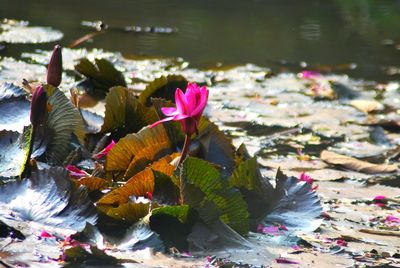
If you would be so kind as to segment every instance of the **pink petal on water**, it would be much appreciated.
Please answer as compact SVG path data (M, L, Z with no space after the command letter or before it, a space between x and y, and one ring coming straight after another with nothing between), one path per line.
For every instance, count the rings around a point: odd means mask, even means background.
M39 236L42 238L53 238L56 237L46 231L42 231Z
M275 260L277 263L288 264L299 264L299 262L294 260L292 260L287 258L279 257L280 258L276 258Z
M385 221L393 223L400 223L400 218L396 217L392 215L387 215Z
M347 242L345 240L339 239L340 240L336 240L336 245L343 247L347 246Z

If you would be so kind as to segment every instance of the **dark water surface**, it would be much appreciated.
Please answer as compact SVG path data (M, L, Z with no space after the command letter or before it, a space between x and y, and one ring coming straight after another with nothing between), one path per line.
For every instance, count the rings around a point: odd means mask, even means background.
M111 30L94 38L93 43L87 43L83 46L101 48L111 51L119 51L126 55L137 55L182 57L196 67L213 67L219 62L225 65L253 63L279 70L286 68L293 71L299 70L302 62L307 63L310 69L318 68L339 73L344 72L356 77L378 80L399 79L400 63L400 1L378 0L302 0L218 0L181 0L117 0L113 1L93 0L73 0L65 1L43 0L0 0L0 18L11 18L28 21L35 26L49 26L63 31L65 35L60 44L66 45L92 30L82 26L81 21L90 21L101 20L114 27L122 27L130 25L171 27L179 30L176 34L137 34ZM45 45L9 45L6 51L0 52L0 56L19 56L22 51L31 51L37 48L48 49L55 44ZM354 63L355 69L349 71L349 63Z

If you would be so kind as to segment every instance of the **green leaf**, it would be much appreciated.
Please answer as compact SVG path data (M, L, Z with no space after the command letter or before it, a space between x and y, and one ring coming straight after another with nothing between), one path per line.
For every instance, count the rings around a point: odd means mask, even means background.
M103 251L99 249L95 246L90 246L90 250L79 245L64 250L65 261L68 268L68 264L75 265L81 264L85 266L94 266L92 267L101 266L114 266L120 263L118 259L112 256L108 255Z
M170 247L175 247L181 250L188 250L188 246L187 237L191 233L193 226L197 220L198 216L196 212L187 205L182 205L178 206L167 206L153 209L152 214L150 218L150 225L151 229L157 232L160 236L167 248Z
M131 178L122 186L118 188L113 190L102 197L97 203L97 205L111 205L113 206L122 204L128 202L131 196L141 197L147 196L147 193L152 193L155 191L157 197L159 190L154 191L155 181L154 170L168 176L172 175L175 169L175 166L169 164L178 154L171 154L173 155L168 155L151 164L151 165L142 171L137 173ZM163 188L160 197L164 191ZM168 186L167 182L166 184L162 184ZM172 189L169 186L168 189Z
M177 203L180 197L180 194L179 189L174 183L172 179L169 175L163 173L155 170L153 170L154 178L154 189L152 197L152 200L160 204L167 204L172 205Z
M162 76L156 79L149 84L147 86L143 92L139 96L139 101L147 106L151 106L151 98L162 98L174 102L175 98L175 92L178 87L183 91L185 91L187 86L187 80L183 76L179 75L170 75L168 76Z
M110 208L104 207L98 209L105 211L105 214L110 217L117 220L129 223L135 223L145 216L149 213L150 205L149 203L130 203L132 202L128 203L122 204L117 207L112 207Z
M123 74L114 67L112 63L105 59L95 59L95 63L93 63L86 58L80 60L80 62L75 66L75 70L77 71L86 77L90 79L91 82L94 83L95 88L100 89L106 91L111 87L116 86L126 86L126 83Z
M267 194L273 192L273 188L271 184L263 179L258 166L257 159L254 157L250 159L242 162L237 166L232 175L229 179L229 184L233 187L239 189L243 196L248 206L248 208L251 218L258 218L264 215L268 208L271 196Z
M45 85L45 89L48 97L48 102L51 110L50 110L46 125L46 130L43 137L35 137L35 139L40 138L45 139L48 134L51 138L48 144L45 156L48 163L55 164L62 164L73 148L71 144L75 135L80 143L83 143L84 135L84 126L81 115L66 96L60 90L49 85Z
M106 104L106 108L104 122L101 129L102 133L117 131L124 137L128 133L137 132L145 126L156 121L158 118L154 109L146 107L138 101L133 91L121 86L111 88L105 99Z
M200 151L202 152L198 157L201 158L217 165L220 167L222 176L225 177L229 177L232 173L235 166L235 149L233 145L231 140L221 131L220 131L216 125L203 117L199 124L199 135L198 139L200 142L202 150Z
M184 203L189 205L197 210L200 216L204 222L211 225L219 219L241 234L247 234L249 227L247 206L239 191L229 186L228 182L220 177L220 173L209 163L201 159L188 157L184 162L181 171L182 178L184 181L181 190L183 194L183 199Z
M129 134L125 137L119 140L108 154L106 159L105 168L107 172L112 174L114 178L122 178L126 180L142 170L154 161L172 152L172 145L163 125L159 125L153 128L144 128L136 134Z

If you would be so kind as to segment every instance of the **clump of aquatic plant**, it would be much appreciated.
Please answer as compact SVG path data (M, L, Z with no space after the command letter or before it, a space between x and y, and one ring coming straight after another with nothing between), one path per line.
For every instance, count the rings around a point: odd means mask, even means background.
M20 218L63 227L63 221L69 224L64 227L81 230L85 221L97 226L121 247L134 250L149 246L159 250L165 247L175 247L186 250L194 245L198 248L222 247L228 244L249 245L245 238L249 231L256 231L258 226L285 226L289 232L310 228L322 211L318 197L309 184L278 172L275 187L261 174L256 158L249 155L244 145L236 149L229 138L213 123L203 115L209 96L209 90L204 84L189 82L182 76L161 77L152 82L139 94L128 88L120 72L109 62L97 59L94 64L87 60L81 60L76 68L85 74L83 81L77 81L78 90L72 95L72 102L57 88L61 83L62 71L61 47L56 46L51 57L46 83L37 87L33 93L30 109L30 125L20 139L28 144L27 159L23 165L22 182L15 181L0 188L0 194L12 189L19 189L14 195L0 199L0 206L17 198L19 193L32 193L40 197L38 202L26 205L24 209L12 207ZM79 103L80 94L96 94L96 90L101 91L105 105L104 118ZM41 208L53 190L56 194L50 197L56 208ZM71 246L64 251L72 255L76 250L85 256L90 253ZM199 232L203 237L216 237L209 241L198 241ZM22 151L26 150L22 143L12 142ZM33 215L25 211L33 208L41 213ZM8 179L19 176L8 172ZM77 219L80 224L73 224ZM46 183L50 188L43 187Z

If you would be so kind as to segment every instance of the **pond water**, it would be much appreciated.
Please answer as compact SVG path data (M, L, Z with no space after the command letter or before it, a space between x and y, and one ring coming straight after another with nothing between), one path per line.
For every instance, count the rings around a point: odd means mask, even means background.
M49 0L0 0L0 18L11 18L29 21L31 25L48 26L61 30L64 34L61 44L65 46L74 40L90 32L90 28L82 26L80 22L101 20L113 27L122 27L132 25L170 27L178 30L173 34L129 33L112 29L94 38L93 42L84 44L84 46L101 48L111 51L119 51L127 55L138 55L171 57L181 57L190 62L192 67L205 68L220 65L234 65L248 63L269 67L276 71L286 70L297 71L302 68L319 69L330 72L347 73L354 77L383 81L397 79L399 75L400 49L400 38L398 28L400 24L400 1L378 0L330 0L311 0L307 1L289 0L284 1L272 0L267 1L255 0L207 0L201 1L191 0L181 1L129 0L107 1L92 0L86 1L71 0L55 3ZM20 57L21 52L31 51L37 48L50 49L54 44L45 45L9 45L6 50L0 51L0 56Z

